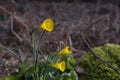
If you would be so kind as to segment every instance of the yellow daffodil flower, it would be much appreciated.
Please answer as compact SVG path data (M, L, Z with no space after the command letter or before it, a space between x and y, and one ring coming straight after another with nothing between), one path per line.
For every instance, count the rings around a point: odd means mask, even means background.
M48 65L51 66L55 68L60 70L60 71L64 72L66 64L65 61L63 61L59 62L52 64Z
M48 18L44 20L40 26L37 27L40 28L49 32L53 31L54 27L54 23L52 19Z
M58 54L72 54L72 51L71 51L69 46L65 46L63 49L58 52Z

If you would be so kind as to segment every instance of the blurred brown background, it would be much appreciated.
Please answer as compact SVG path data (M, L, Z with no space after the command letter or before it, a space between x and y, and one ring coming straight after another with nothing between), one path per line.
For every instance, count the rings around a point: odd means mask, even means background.
M113 43L120 44L120 1L118 0L0 0L0 44L1 44L6 47L13 51L18 55L19 55L21 50L23 54L25 60L29 59L31 56L30 54L32 49L31 46L31 35L30 35L33 28L37 27L44 19L49 17L53 19L55 23L55 30L51 33L46 33L44 39L44 48L46 52L55 51L57 51L60 41L64 42L65 44L69 44L68 40L69 36L71 39L73 48L74 48L80 52L75 52L77 57L79 57L84 54L88 51L88 49L85 44L81 39L80 34L82 31L85 37L89 42L92 48L93 47L98 46L110 42L108 43ZM6 50L0 47L0 67L2 68L0 71L0 76L16 71L12 69L14 65L15 69L19 67L16 65L17 61L13 63L16 59L13 55L9 54L9 51ZM41 31L37 31L36 34L36 40L39 35ZM5 67L5 63L10 65L6 65L9 67Z

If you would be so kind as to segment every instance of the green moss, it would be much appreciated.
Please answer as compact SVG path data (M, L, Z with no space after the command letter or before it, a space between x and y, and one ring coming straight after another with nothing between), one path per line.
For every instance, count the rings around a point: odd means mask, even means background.
M120 75L117 74L119 73L117 73L107 65L99 60L94 56L93 55L91 52L88 52L86 55L82 56L79 60L79 66L83 68L84 68L84 70L90 75L80 75L79 74L80 80L120 80ZM120 45L113 44L107 43L109 44L106 44L102 46L93 48L92 50L100 57L107 61L108 62L119 70L120 70Z

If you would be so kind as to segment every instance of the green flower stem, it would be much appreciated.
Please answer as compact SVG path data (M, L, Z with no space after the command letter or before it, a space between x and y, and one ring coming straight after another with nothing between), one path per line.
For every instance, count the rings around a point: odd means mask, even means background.
M40 34L39 45L46 31L44 30L43 29L41 36ZM39 48L39 47L38 46L38 48Z
M32 53L33 57L32 55L33 61L33 65L35 65L35 59L36 53L35 44L35 40L34 42L35 38L34 36L35 30L33 30L32 33L32 39L31 37L32 45ZM34 80L36 77L36 73L34 73L33 76ZM35 68L34 67L34 69L35 69Z
M34 76L36 80L37 78L38 77L36 72L38 60L38 52L41 45L41 41L45 33L45 29L41 34L40 37L38 44L38 45L39 46L35 47L34 35L35 29L32 33L32 41L33 53L33 59L34 71L35 71Z
M47 64L48 66L48 61L50 57L50 55L49 53L45 63L45 66L42 70L41 74L40 75L44 74L43 75L43 80L45 80L45 76L44 76L47 70L46 71Z
M32 31L32 49L33 61L33 65L35 61L35 58L36 50L35 47L35 43L34 38L35 40L34 35L34 31Z
M41 45L41 41L45 33L45 30L43 30L42 34L40 36L39 43L38 41L38 46L36 50L35 63L35 71L36 69L36 68L38 60L38 52ZM41 50L40 49L40 51L41 51Z

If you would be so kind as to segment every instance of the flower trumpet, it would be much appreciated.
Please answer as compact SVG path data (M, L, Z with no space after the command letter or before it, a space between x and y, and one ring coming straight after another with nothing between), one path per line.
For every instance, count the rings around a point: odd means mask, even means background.
M53 64L49 64L49 66L53 67L60 70L60 71L64 72L65 71L65 67L66 65L65 61L60 61L62 62L58 62Z
M72 51L71 51L69 46L65 46L63 49L58 52L58 54L62 54L60 55L67 54L72 54Z
M37 29L41 28L42 29L47 31L50 32L54 30L54 23L52 19L48 18L44 20L41 25L38 26Z

